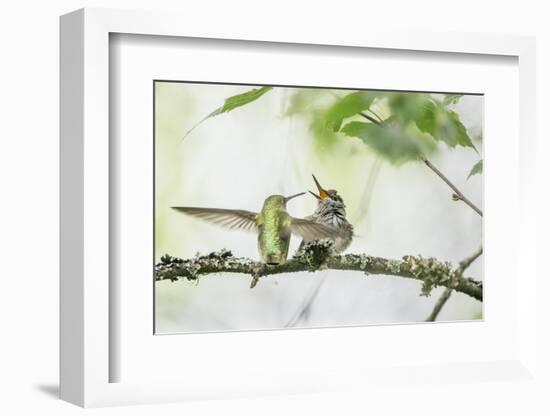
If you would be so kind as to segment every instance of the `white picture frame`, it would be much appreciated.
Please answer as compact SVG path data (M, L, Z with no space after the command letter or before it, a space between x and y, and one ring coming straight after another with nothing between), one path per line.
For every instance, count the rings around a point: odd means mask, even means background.
M234 22L220 20L210 27L175 14L99 9L82 9L61 17L61 283L60 394L62 399L81 406L99 406L180 401L201 398L236 397L270 394L334 391L353 383L354 388L381 383L411 383L458 379L475 383L484 380L525 380L536 375L536 271L535 260L536 201L534 188L535 94L535 44L532 38L515 36L459 33L386 32L353 28L329 38L321 27L312 26L307 32L264 23L239 26L241 32L235 32ZM519 186L517 219L518 243L515 247L518 265L522 271L522 284L517 289L517 332L513 335L517 346L508 356L492 361L467 362L443 361L436 365L418 362L414 369L369 366L365 369L335 368L325 380L313 371L296 374L284 367L277 376L249 379L231 374L220 374L214 383L208 376L178 377L177 381L169 380L134 382L112 382L111 365L117 358L110 348L110 311L113 307L109 282L110 194L110 171L113 167L109 155L109 36L114 33L257 42L276 42L282 44L327 45L337 48L374 48L459 54L502 55L517 58L519 70L519 123L518 144ZM304 335L315 340L317 332ZM284 331L269 337L284 337ZM413 327L399 330L414 332ZM255 333L256 338L266 335Z

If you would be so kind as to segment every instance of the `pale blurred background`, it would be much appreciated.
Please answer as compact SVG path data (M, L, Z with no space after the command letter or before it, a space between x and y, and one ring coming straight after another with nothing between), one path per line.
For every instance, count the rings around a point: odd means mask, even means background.
M316 188L310 176L313 172L325 188L338 190L346 203L348 216L358 235L346 252L400 259L404 255L422 255L456 263L475 252L482 244L482 219L462 202L452 201L452 190L423 164L415 161L396 165L379 156L359 140L312 125L311 114L350 92L339 90L301 90L277 87L252 103L204 121L183 140L185 133L200 120L217 108L230 96L248 91L254 87L156 82L156 189L155 248L156 262L165 254L186 258L227 248L236 256L257 259L256 235L240 231L230 231L171 210L174 205L260 210L264 199L271 194L287 195ZM261 279L256 288L250 290L250 276L230 274L202 276L197 283L161 281L156 283L156 333L266 329L283 328L289 324L306 299L317 293L306 312L295 325L299 327L313 327L421 322L427 318L443 289L436 288L429 297L420 296L420 282L410 279L382 276L368 276L355 272L322 271L315 273L282 274ZM467 178L471 168L482 156L483 97L465 96L450 108L457 112L480 154L467 147L450 148L443 143L439 143L429 159L478 206L482 207L483 175ZM483 304L463 294L454 292L438 317L438 321L481 319ZM315 210L316 200L307 194L288 203L289 214L298 217L310 215ZM466 275L482 280L482 257L468 269ZM300 241L293 236L290 257ZM377 111L385 113L381 104Z

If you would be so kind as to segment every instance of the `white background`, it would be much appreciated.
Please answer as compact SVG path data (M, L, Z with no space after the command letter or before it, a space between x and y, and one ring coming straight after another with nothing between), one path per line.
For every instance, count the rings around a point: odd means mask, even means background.
M117 367L115 381L177 380L182 378L219 377L232 373L257 382L266 375L292 370L296 374L344 369L373 368L454 362L466 363L511 359L517 348L515 322L517 316L514 267L517 236L508 221L516 216L518 170L516 144L517 67L514 60L464 57L435 62L433 56L404 54L339 52L336 56L325 50L307 48L290 51L273 47L216 46L186 41L168 46L149 41L140 43L123 36L114 43L112 55L116 57L110 80L114 98L111 109L116 127L112 132L114 166L111 172L116 189L111 200L116 221L111 225L118 238L110 246L117 265L113 274L119 294L114 296L119 318L113 346L119 359L112 362ZM152 307L150 264L153 244L150 223L152 216L151 79L178 79L234 81L241 79L282 84L349 86L417 90L483 92L486 103L484 149L488 157L483 177L486 188L483 208L486 215L484 266L486 296L485 321L446 325L337 328L312 331L217 333L173 337L151 336ZM392 242L386 252L375 236L376 247L356 245L351 251L399 258L403 236ZM395 229L385 226L384 233L427 234L430 226L402 224ZM185 174L213 194L220 185L209 188L206 173L195 167ZM371 304L385 297L382 289L373 285L359 296L362 303ZM478 222L472 232L465 223L458 226L474 235L467 245L475 247L480 239ZM208 156L221 172L240 169ZM371 211L375 222L383 222L390 208L382 212ZM256 162L256 151L251 159L239 154L239 162L249 166ZM407 205L407 215L421 224L420 215ZM436 257L448 259L456 253L427 251ZM385 302L404 305L398 294L386 298ZM333 296L353 301L353 295L331 291ZM200 160L201 150L188 148L185 152ZM437 232L453 234L441 220ZM457 209L443 187L449 206L446 212ZM230 150L218 144L213 152L227 154ZM507 228L510 240L506 242L500 235L501 228ZM424 205L436 205L425 194L421 198ZM210 294L203 294L209 302L222 303ZM233 129L227 128L213 137L221 137L229 131L237 136ZM284 178L288 184L296 180L296 172ZM407 185L413 187L414 172L409 172ZM254 185L249 185L245 198L254 194ZM278 301L277 308L290 309L290 305ZM436 159L448 174L450 165ZM278 163L273 149L269 163ZM226 288L225 296L240 299ZM223 74L219 72L218 62L225 62ZM260 313L250 307L244 309L249 314ZM472 248L459 247L466 252L458 256L466 256ZM477 216L465 207L459 207L464 209L477 221ZM429 309L437 298L435 294L429 300ZM338 308L325 305L337 316ZM285 290L285 282L281 282L276 290ZM428 249L413 246L424 255ZM262 168L255 168L255 173L261 178ZM432 177L420 181L425 187ZM274 146L272 138L263 146ZM410 296L418 297L418 286ZM258 181L265 187L269 178ZM235 176L242 181L248 173ZM289 194L291 189L282 189L281 194ZM223 181L233 183L228 174ZM263 198L264 188L255 199ZM431 210L419 203L425 213ZM215 205L222 198L216 193ZM359 285L352 290L362 293ZM231 307L228 314L240 309ZM343 286L341 275L337 286ZM266 171L271 177L273 167ZM253 140L262 143L261 136ZM406 292L401 286L396 292Z
M334 2L247 2L234 0L230 2L199 2L191 4L163 1L90 1L86 3L64 1L11 3L3 7L0 19L2 62L0 69L2 76L2 147L0 164L3 196L1 207L2 259L2 276L7 284L2 287L0 304L3 328L3 340L0 347L1 391L0 410L5 414L30 414L34 413L71 414L83 411L53 398L57 394L58 274L57 258L58 166L58 15L83 6L122 7L181 10L194 19L202 18L207 25L212 15L249 15L280 22L282 31L286 25L300 25L307 31L308 21L321 19L327 23L327 30L336 31L340 25L360 25L411 26L447 30L538 35L539 137L548 137L548 126L543 122L550 106L544 100L549 87L546 73L550 73L550 30L546 28L548 13L543 10L543 2L527 1L516 3L465 1L444 3L440 1ZM102 414L194 414L278 414L282 412L316 414L401 414L483 414L547 414L549 410L544 395L550 388L531 384L486 383L472 386L465 384L400 389L392 385L372 395L364 391L307 396L200 403L93 410ZM544 193L549 176L544 164L549 145L540 141L539 162L540 213L548 212L548 199ZM539 235L541 253L547 242L548 220L540 214ZM544 340L540 366L547 373L548 334L538 333ZM548 306L540 305L540 312L548 315Z

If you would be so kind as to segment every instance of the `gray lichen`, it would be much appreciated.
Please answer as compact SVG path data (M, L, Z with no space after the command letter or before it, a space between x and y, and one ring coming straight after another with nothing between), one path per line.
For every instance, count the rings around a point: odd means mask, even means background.
M480 301L483 299L483 286L481 282L463 276L460 268L454 269L450 263L432 258L425 258L421 256L405 256L400 260L377 257L361 254L334 255L332 251L332 243L329 239L305 244L293 257L283 264L271 266L250 259L234 257L231 251L225 249L205 255L198 255L191 259L183 260L167 255L161 256L161 261L155 265L155 279L175 281L181 279L195 281L202 275L221 273L241 273L253 276L251 287L255 287L261 277L276 274L308 271L313 272L325 269L356 271L369 275L380 275L395 276L415 279L421 281L421 295L429 297L434 287L443 286L464 293Z
M401 266L401 262L397 260L389 260L387 263L389 271L395 274L398 274L400 271Z
M333 241L324 238L323 240L308 242L303 245L296 253L293 259L309 266L311 270L309 271L315 271L326 266L326 261L332 254Z
M199 275L205 274L209 271L222 270L228 267L228 260L235 259L230 251L226 249L221 250L205 255L198 254L193 258L185 260L179 259L166 254L160 258L160 262L155 265L155 276L156 280L167 279L174 281L184 278L191 281L198 279Z
M449 262L442 262L434 258L424 258L419 255L417 256L404 256L403 261L416 278L422 281L421 295L426 296L430 296L432 289L439 286L456 287L455 278L455 272Z

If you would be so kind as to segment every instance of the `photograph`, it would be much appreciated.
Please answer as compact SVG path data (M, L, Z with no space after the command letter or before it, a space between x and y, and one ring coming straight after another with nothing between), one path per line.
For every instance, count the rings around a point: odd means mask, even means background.
M215 83L177 80L153 80L153 86L154 230L154 257L152 261L154 293L154 331L155 335L234 331L270 330L472 321L483 321L483 94L433 91L405 91L323 86L301 86Z

